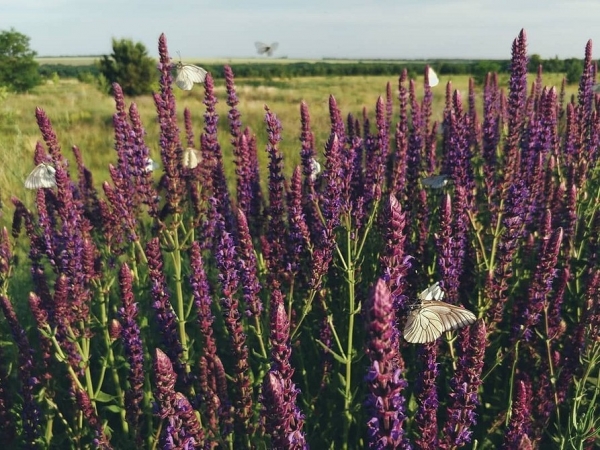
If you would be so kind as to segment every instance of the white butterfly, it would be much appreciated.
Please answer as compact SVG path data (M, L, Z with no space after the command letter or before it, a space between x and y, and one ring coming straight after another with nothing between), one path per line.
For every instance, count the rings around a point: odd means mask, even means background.
M196 168L201 160L201 155L199 151L191 147L187 147L183 153L183 166L187 168L192 169Z
M444 293L437 282L426 289L418 296L419 302L411 307L404 327L403 334L406 341L412 343L428 343L433 342L439 338L444 332L457 329L473 323L477 320L476 316L470 311L464 308L443 302Z
M200 67L193 65L189 64L185 64L185 65L181 62L179 62L176 67L177 74L175 80L176 85L183 90L191 90L194 83L203 83L205 80L207 72L206 70Z
M317 176L321 171L321 166L319 162L313 157L310 161L311 174L310 175L310 180L314 182L315 181Z
M437 75L434 70L430 67L428 69L428 74L429 86L432 87L437 86L439 83L439 79Z
M151 172L158 169L160 166L159 164L155 162L150 158L148 157L146 161L145 171L147 172Z
M278 48L278 44L279 43L275 42L270 45L265 44L261 42L255 42L255 46L259 55L260 54L261 55L266 53L267 56L272 56L274 51Z
M27 177L24 184L27 189L52 188L56 186L55 173L56 172L55 168L47 163L41 163L33 169L31 173Z
M447 175L440 175L430 176L422 179L421 182L423 185L428 186L435 189L439 189L445 186L451 182Z

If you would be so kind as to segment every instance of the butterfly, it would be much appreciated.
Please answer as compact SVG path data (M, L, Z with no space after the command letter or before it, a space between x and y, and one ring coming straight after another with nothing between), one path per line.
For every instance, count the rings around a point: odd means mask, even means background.
M255 42L255 46L259 55L260 54L261 55L266 53L267 56L272 56L274 51L278 48L278 44L279 43L275 42L270 45L265 44L261 42Z
M149 156L146 160L146 164L145 168L144 168L146 172L151 172L158 169L160 167L158 163L154 162Z
M321 171L321 166L319 162L314 158L311 158L310 163L311 172L310 176L310 180L314 182L315 181L317 176Z
M24 184L27 189L52 188L56 186L55 173L56 172L55 168L47 163L41 163L33 169L31 173L27 177Z
M187 168L192 169L196 168L201 160L201 156L199 151L191 147L187 147L183 153L183 166Z
M444 174L440 175L436 175L427 177L422 179L421 182L423 185L428 186L435 189L440 189L450 183L450 180L447 175Z
M418 297L419 302L411 307L404 327L403 334L406 341L412 343L428 343L433 342L439 338L444 332L457 329L472 324L477 320L475 315L470 311L464 308L443 302L444 292L440 287L438 281L420 293Z
M432 87L437 86L439 83L439 79L437 75L434 70L430 67L428 67L428 76L429 86Z
M176 85L183 90L191 90L194 83L203 83L205 80L207 72L206 70L200 67L193 65L189 64L185 64L185 66L182 62L178 62L176 68L177 73L175 80Z

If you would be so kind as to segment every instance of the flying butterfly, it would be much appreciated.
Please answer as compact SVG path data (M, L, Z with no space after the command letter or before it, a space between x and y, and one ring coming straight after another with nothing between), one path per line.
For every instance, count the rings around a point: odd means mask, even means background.
M434 87L438 85L439 83L439 79L437 75L434 70L430 67L428 67L428 75L429 85L430 87Z
M176 75L175 82L177 86L183 90L191 90L195 82L196 83L203 83L206 77L207 71L201 67L190 64L183 64L180 60L176 67Z
M268 56L272 56L274 51L278 48L278 44L279 43L275 42L270 45L260 42L256 41L255 44L258 54L263 55L261 54L265 54Z
M457 329L472 324L477 320L475 315L470 311L464 308L443 302L444 292L440 287L438 281L425 290L418 296L419 302L412 306L407 318L404 328L403 333L405 340L410 343L428 343L433 342L439 338L444 332Z
M421 182L424 185L436 189L440 189L450 183L450 180L447 175L440 175L430 176L422 179Z
M187 147L183 153L183 166L187 168L192 169L196 168L201 160L201 155L199 151L191 147Z
M56 172L55 168L47 163L41 163L33 169L31 173L27 177L24 184L27 189L52 188L56 186L55 174Z

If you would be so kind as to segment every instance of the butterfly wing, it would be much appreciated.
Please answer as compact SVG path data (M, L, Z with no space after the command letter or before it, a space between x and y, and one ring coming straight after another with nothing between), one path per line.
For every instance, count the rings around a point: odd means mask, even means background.
M193 169L197 167L199 163L200 159L200 155L198 150L194 149L195 148L187 147L183 154L183 164L185 168Z
M310 177L311 181L315 181L317 176L321 171L321 166L319 162L314 158L311 158L310 164L311 170L311 172Z
M450 304L440 301L434 301L424 302L421 307L421 311L425 310L428 313L436 315L439 319L442 325L442 332L444 332L458 329L471 324L477 320L476 316L470 311L460 306Z
M437 301L441 301L444 296L444 292L439 285L438 281L420 293L418 297L421 302Z
M207 72L206 70L200 67L193 65L184 65L180 62L177 66L177 75L175 80L175 84L183 90L191 90L194 83L203 83L205 80Z
M258 54L262 55L262 54L266 53L269 49L269 46L259 41L255 42L255 44Z
M439 79L437 75L434 70L430 67L428 69L428 77L429 85L430 87L434 87L438 85L439 83Z
M431 187L437 189L439 189L446 185L449 181L447 175L434 175L436 176L432 176L424 178L421 181L423 185Z
M268 47L266 51L267 56L272 56L274 51L278 48L278 44L276 41L269 46Z
M26 179L24 184L27 189L52 188L56 186L55 173L55 168L50 165L45 163L41 163L33 169Z
M441 336L443 332L443 324L441 319L437 313L428 310L419 305L418 307L409 312L404 328L403 334L406 341L410 343L426 343L433 342Z

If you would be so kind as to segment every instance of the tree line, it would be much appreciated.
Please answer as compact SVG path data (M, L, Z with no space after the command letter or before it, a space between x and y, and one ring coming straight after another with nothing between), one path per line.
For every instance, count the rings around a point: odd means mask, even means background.
M127 39L112 39L112 54L104 56L94 64L82 65L50 64L39 64L35 59L37 53L29 48L29 37L12 29L8 31L0 31L0 86L16 92L27 91L41 83L43 79L66 78L77 78L84 81L99 80L102 88L109 91L113 82L118 82L126 95L143 95L152 92L157 81L156 62L149 55L144 45ZM417 78L423 74L426 62L421 60L417 61L364 61L350 62L342 60L338 62L265 62L233 63L229 64L238 78L262 78L266 79L323 76L396 76L406 68L410 77ZM427 62L441 75L468 75L474 78L477 83L482 83L488 72L509 73L510 60L434 60ZM541 63L545 73L565 73L568 83L577 82L583 70L583 60L572 58L562 60L557 57L550 59L543 59L535 54L529 57L528 70L535 73ZM209 64L202 64L203 68L210 72L215 79L224 77L223 65Z

